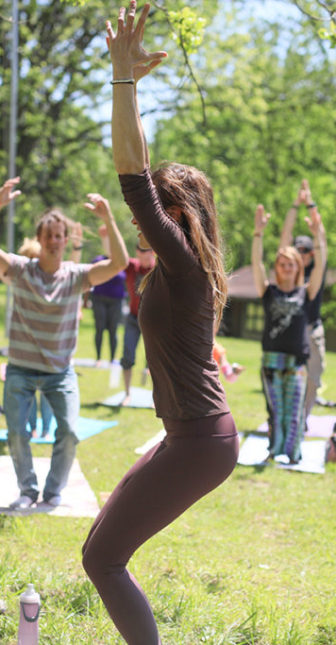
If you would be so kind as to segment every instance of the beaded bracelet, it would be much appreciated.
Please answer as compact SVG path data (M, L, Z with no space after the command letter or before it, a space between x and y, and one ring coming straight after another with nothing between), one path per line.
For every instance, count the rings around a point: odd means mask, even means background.
M120 84L130 84L134 85L135 82L134 79L130 78L128 79L115 79L111 81L110 82L111 85Z

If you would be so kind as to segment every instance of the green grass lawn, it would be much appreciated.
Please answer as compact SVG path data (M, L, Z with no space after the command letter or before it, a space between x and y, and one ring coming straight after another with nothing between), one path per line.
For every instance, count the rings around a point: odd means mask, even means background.
M335 484L336 466L328 465L325 476L282 471L269 467L264 469L237 467L227 482L195 505L175 522L140 548L129 564L150 598L158 623L163 645L232 645L336 645L335 581L336 575L334 544L336 523L335 502ZM109 645L123 642L114 629L96 592L81 567L81 547L91 524L91 519L63 518L37 515L21 518L13 518L2 515L0 519L0 598L7 604L6 612L0 616L0 642L5 645L13 645L17 642L18 596L31 580L41 594L40 645ZM81 443L77 454L83 470L100 503L102 494L111 491L123 473L137 459L134 450L163 426L151 410L122 410L116 412L99 405L100 401L110 394L107 371L78 368L82 416L118 420L118 425ZM239 431L254 430L265 418L265 407L259 379L260 343L229 338L221 340L227 348L229 360L245 364L246 370L235 384L226 384L227 394ZM77 353L81 357L94 357L92 313L84 310ZM335 398L336 354L328 354L323 393L324 398ZM134 384L139 385L145 357L141 343L134 375ZM33 445L33 455L49 456L51 447ZM316 414L331 413L329 409L313 408ZM0 454L8 454L7 447L1 443ZM104 358L107 358L107 337L104 341ZM5 337L0 334L0 345L6 345ZM1 427L5 427L5 419L0 416Z

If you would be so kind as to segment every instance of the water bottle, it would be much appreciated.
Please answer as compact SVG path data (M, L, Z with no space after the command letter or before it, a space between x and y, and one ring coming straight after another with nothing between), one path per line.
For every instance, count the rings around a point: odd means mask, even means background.
M18 635L18 645L38 645L38 621L40 609L40 595L35 590L33 584L28 584L27 590L20 595L20 617Z
M109 384L110 388L114 388L119 386L120 377L121 371L121 366L119 360L114 359L111 364L110 373L110 377Z

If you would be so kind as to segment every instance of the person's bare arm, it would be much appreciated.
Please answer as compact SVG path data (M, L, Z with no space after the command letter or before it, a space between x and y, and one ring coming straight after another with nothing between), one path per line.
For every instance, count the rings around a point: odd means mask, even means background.
M308 295L311 301L315 298L320 288L322 282L324 270L326 262L326 254L325 233L320 214L319 214L316 206L309 208L309 217L304 218L308 225L314 241L314 267L311 273L307 288Z
M108 281L127 266L129 259L126 247L110 208L108 200L97 193L91 193L87 195L90 201L85 203L84 206L103 220L106 227L109 246L109 259L92 264L89 273L89 280L91 285L94 286L102 283Z
M7 179L4 183L0 188L0 210L7 205L18 196L22 194L20 190L13 190L20 181L20 177L18 176L14 178ZM10 257L8 253L0 249L0 279L4 279L10 265Z
M281 234L279 248L282 248L293 244L293 232L297 216L297 212L301 204L305 203L306 195L306 187L308 183L305 179L302 182L296 198L295 199L286 216Z
M73 226L70 235L70 241L72 245L70 260L75 263L79 263L81 259L81 255L83 246L83 231L82 226L80 222L76 222Z
M166 56L165 52L148 53L142 46L144 27L150 8L150 4L145 4L136 26L134 27L136 8L136 0L131 0L127 17L125 22L125 8L119 10L117 33L114 34L111 23L107 21L107 42L113 67L113 93L112 136L113 154L116 171L120 174L138 174L144 170L148 162L148 154L138 111L136 96L134 90L134 70L138 65L152 66Z
M14 199L21 194L20 190L13 191L13 188L20 182L20 178L18 175L17 177L6 180L4 184L0 188L0 209L6 206Z
M305 190L304 203L307 209L308 213L308 217L305 218L305 220L311 229L310 221L312 213L314 217L314 212L317 207L313 200L309 184L307 180L303 180L305 181ZM321 238L323 246L322 259L324 263L324 269L327 259L327 245L326 232L320 215L318 212L319 218L320 216L319 234Z
M252 243L252 252L251 256L253 273L254 280L258 295L261 297L264 295L265 291L268 286L269 282L267 278L265 267L263 261L263 233L271 214L265 212L264 205L260 204L257 207L255 215L255 226Z

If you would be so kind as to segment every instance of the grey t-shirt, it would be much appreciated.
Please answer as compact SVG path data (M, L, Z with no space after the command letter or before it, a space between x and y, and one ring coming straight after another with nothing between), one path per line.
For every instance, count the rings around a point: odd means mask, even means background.
M82 292L90 288L88 276L91 265L87 264L76 264L72 262L62 262L60 268L53 274L45 273L40 267L38 260L10 254L10 265L7 275L13 289L13 309L10 327L9 352L9 362L15 365L45 372L56 373L63 371L68 365L76 346L78 327L80 298Z

